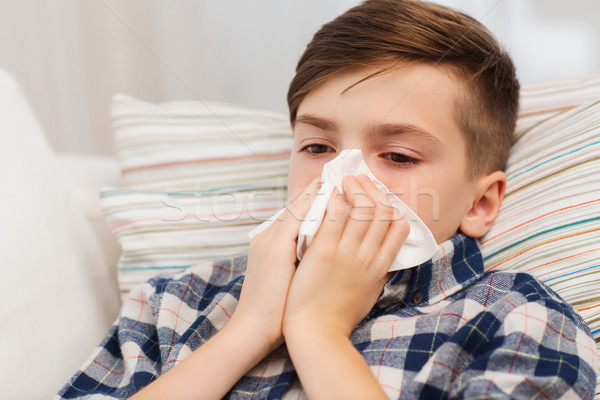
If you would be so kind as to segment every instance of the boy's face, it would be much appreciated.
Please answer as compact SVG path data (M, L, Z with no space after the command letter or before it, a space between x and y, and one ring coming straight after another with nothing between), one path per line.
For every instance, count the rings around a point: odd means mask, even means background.
M291 158L288 195L289 199L296 197L315 177L320 176L323 165L334 158L344 149L360 149L371 172L417 214L432 232L438 244L456 234L466 214L472 207L477 195L477 179L467 180L467 164L465 140L458 127L455 116L455 94L460 90L459 86L443 68L419 64L409 64L397 67L348 88L381 68L372 67L339 73L309 93L299 106L294 129L294 143Z

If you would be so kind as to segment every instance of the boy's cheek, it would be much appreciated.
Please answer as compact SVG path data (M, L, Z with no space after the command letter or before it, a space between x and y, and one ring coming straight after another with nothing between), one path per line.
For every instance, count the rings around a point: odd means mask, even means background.
M288 178L288 203L294 199L298 196L302 194L305 189L312 181L315 177L320 176L320 172L316 174L311 173L308 171L305 173L290 170Z
M316 162L312 159L311 162L303 162L293 155L290 161L290 164L288 178L288 201L292 200L302 193L305 188L317 177L321 176L322 169L324 163Z
M445 196L437 190L428 185L423 186L413 185L412 187L400 188L396 188L395 194L414 212L415 212L432 233L438 243L445 241L456 233L459 224L458 219L450 218L444 213L451 214L458 214L458 210L454 210L453 207L445 207L443 202L447 200Z
M445 204L438 198L430 198L424 197L419 204L417 214L426 225L432 233L437 243L441 243L449 239L457 233L458 233L464 211L458 203Z

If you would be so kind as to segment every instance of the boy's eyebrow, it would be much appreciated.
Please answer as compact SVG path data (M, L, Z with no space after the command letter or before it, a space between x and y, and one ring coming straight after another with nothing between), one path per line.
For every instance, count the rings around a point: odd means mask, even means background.
M365 136L380 136L387 137L399 135L412 135L417 136L435 145L442 145L441 141L435 136L419 126L407 123L383 123L381 124L374 124L368 131ZM309 114L302 114L296 118L295 123L304 123L318 128L324 131L333 132L337 132L337 126L333 121Z
M333 121L318 117L308 114L303 114L298 116L294 122L296 123L300 122L306 124L311 125L325 131L333 131L333 132L337 131L337 126Z
M408 134L417 136L433 144L442 145L441 141L434 135L430 133L426 130L416 125L405 123L384 123L382 124L376 124L367 132L367 136L391 136Z

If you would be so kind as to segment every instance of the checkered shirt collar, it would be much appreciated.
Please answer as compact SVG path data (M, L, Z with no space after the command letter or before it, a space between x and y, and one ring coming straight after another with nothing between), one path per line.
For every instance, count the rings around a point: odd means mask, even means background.
M483 267L483 260L476 240L460 233L440 244L437 252L429 261L412 268L398 271L386 284L376 306L381 308L400 303L405 305L412 304L420 306L433 305L456 293L473 282L481 278L484 272Z

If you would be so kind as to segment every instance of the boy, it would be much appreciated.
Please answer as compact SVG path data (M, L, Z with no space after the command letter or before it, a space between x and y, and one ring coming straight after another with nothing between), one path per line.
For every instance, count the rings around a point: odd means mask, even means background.
M506 183L504 168L516 119L519 88L512 63L485 28L467 16L434 4L399 0L371 0L352 9L319 30L302 56L288 95L294 139L289 178L289 206L280 219L251 241L248 255L209 267L200 265L172 278L156 278L132 293L111 333L85 366L59 393L66 399L99 393L118 398L260 398L432 398L593 398L598 360L590 332L573 309L531 276L518 273L485 274L476 240L488 231L500 207ZM430 262L390 274L387 269L408 235L408 226L390 206L389 199L364 176L343 178L343 193L331 197L322 226L297 266L295 249L300 223L317 193L321 168L344 149L359 148L372 173L421 217L441 247Z

